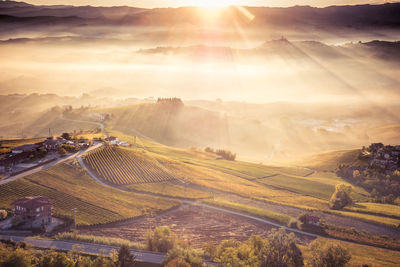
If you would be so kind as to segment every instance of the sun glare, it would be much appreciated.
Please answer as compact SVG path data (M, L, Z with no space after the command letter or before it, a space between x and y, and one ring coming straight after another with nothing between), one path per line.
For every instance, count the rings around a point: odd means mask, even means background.
M238 0L191 0L187 2L189 3L188 4L193 6L210 7L224 7L232 5L236 5L240 3L239 2Z

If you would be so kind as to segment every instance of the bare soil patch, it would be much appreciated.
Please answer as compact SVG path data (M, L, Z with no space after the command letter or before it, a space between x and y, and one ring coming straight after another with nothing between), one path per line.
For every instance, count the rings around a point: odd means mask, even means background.
M121 238L137 242L142 242L145 240L146 232L158 226L169 226L174 233L182 240L186 240L194 247L201 247L203 243L210 242L219 243L223 240L233 238L240 241L246 241L253 233L265 237L273 227L269 225L239 216L229 214L198 206L184 205L179 208L158 216L151 218L143 218L122 226L117 226L83 229L79 231L82 234L96 235ZM308 243L311 239L305 236L299 235L299 242L304 244Z

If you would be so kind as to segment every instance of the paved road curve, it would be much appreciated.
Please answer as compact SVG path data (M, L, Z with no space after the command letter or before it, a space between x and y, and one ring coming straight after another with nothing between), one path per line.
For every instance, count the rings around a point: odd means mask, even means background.
M79 245L79 251L82 252L99 255L104 254L109 255L112 249L118 251L119 247L115 246L111 246L80 242L70 241L50 240L36 239L28 237L18 236L0 235L0 238L5 239L11 239L15 241L23 241L35 247L44 248L53 248L66 251L77 250L72 247L75 245ZM138 261L153 263L157 264L161 264L165 258L165 254L145 251L135 250L132 249L131 252L136 256Z
M60 159L45 164L27 171L21 173L16 175L10 176L6 179L0 180L0 185L5 184L18 179L32 174L49 168L59 163L61 163L71 159L78 156L82 155L82 154L97 148L101 146L103 144L101 143L92 146L85 150L80 151L71 155L67 157L59 158Z

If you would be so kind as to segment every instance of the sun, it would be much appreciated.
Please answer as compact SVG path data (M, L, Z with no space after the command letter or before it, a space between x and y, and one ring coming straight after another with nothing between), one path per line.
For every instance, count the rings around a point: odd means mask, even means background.
M209 7L224 7L232 5L238 5L240 1L238 0L188 0L187 3L192 6Z

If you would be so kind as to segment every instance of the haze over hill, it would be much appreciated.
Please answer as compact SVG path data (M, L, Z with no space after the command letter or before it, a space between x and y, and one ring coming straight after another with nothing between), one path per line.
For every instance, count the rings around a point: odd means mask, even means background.
M132 134L139 132L159 142L179 147L206 146L229 148L244 157L268 161L273 158L286 160L299 155L358 147L376 141L395 143L400 140L397 129L399 124L400 50L399 41L400 3L377 5L339 6L320 8L301 6L286 8L250 7L207 8L203 7L163 8L150 9L121 6L114 7L70 6L37 6L21 2L3 1L0 5L0 69L0 89L2 108L1 136L43 136L52 128L56 133L69 129L91 128L95 126L59 123L67 105L74 106L75 112L70 118L94 119L89 116L103 111L114 115L107 123L111 128ZM184 108L171 112L154 104L138 105L144 103L152 103L159 97L178 97L184 99ZM10 96L6 94L23 94Z

